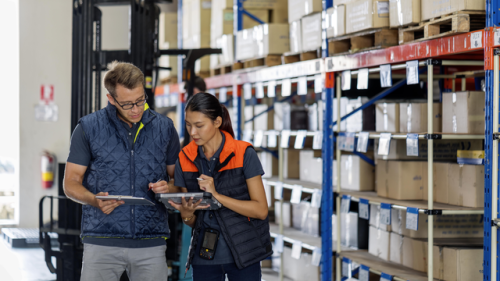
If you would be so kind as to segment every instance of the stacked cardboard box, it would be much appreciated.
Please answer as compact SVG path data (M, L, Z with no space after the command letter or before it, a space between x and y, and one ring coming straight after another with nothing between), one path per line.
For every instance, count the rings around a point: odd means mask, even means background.
M376 132L383 132L398 133L400 128L400 107L399 103L389 103L383 102L385 103L380 103L376 104Z
M159 47L162 49L174 49L178 48L177 28L178 24L177 23L178 19L176 10L171 12L160 13ZM178 62L177 64L178 56L161 56L159 60L159 64L164 67L169 67L172 69L169 71L160 71L160 80L162 80L170 77L177 76Z
M389 1L369 0L359 0L355 1L351 1L346 4L346 33L348 34L374 28L378 28L389 27Z
M421 0L421 20L423 21L438 17L455 12L460 11L480 11L484 12L486 8L485 7L485 0L457 0L447 1L425 0Z
M443 95L443 118L442 123L443 129L443 133L453 133L476 134L484 134L485 110L484 112L485 102L485 93L481 91L474 92L467 92L445 93Z
M376 188L378 196L401 200L423 200L427 189L427 162L407 161L387 161L383 160L377 162L376 169Z
M211 20L211 7L212 3L211 0L185 0L182 5L183 25L183 48L187 49L206 48L210 48L211 38L210 34L211 30L210 28ZM210 56L205 56L196 62L195 69L195 73L208 72L210 68Z
M374 170L372 166L358 156L354 155L341 155L341 188L344 189L358 191L369 191L374 190Z
M345 26L345 10L346 8L344 3L340 5L336 5L326 10L327 15L326 20L327 34L327 38L338 37L344 35L346 31Z
M437 279L447 281L458 280L456 281L477 280L481 280L483 275L482 274L483 264L482 266L483 256L483 252L482 248L462 247L450 247L436 246L433 247L433 276Z
M390 27L396 28L397 27L420 23L421 19L421 0L390 0Z
M400 133L418 133L427 132L427 122L428 118L427 109L428 106L427 103L400 103L400 119L399 117L400 124ZM441 111L441 103L433 103L433 124L434 132L441 132L441 122L442 118Z
M236 60L247 60L257 58L265 57L272 54L278 55L288 52L290 47L289 34L289 24L265 24L259 25L251 29L245 29L237 32L236 39Z
M300 150L300 180L320 184L322 184L322 169L323 165L321 157L315 157L314 151L310 150Z

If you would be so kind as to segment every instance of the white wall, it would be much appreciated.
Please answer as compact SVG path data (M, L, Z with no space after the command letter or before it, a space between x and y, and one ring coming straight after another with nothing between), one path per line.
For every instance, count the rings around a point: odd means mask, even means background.
M38 203L43 195L57 195L57 185L50 190L45 190L41 188L40 155L44 149L56 154L59 162L65 162L68 154L70 137L71 79L72 1L60 0L41 1L37 0L20 0L20 93L21 97L20 106L20 167L20 227L38 227ZM54 100L59 109L59 118L57 122L41 122L35 120L34 109L39 100L41 84L54 84Z

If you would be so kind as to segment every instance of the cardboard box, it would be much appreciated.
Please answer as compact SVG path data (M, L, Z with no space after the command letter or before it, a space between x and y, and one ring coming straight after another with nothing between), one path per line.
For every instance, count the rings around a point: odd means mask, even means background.
M323 122L323 120L321 119L319 119L319 114L320 110L317 103L314 103L314 104L307 106L308 114L308 130L311 131L318 131L319 129L319 124Z
M409 267L415 270L427 273L427 261L428 245L426 241L422 240L414 239L407 237L403 237L403 257L402 261L404 266Z
M346 124L346 132L375 131L375 107L376 106L372 105L367 108L361 111L357 112L348 118ZM357 99L353 99L349 100L349 102L346 107L346 114L347 114L353 111L357 108L360 107L369 100L367 97L358 97ZM341 104L342 106L342 99ZM336 118L333 119L336 120Z
M302 52L302 32L301 21L299 20L291 23L290 24L290 52L294 53L298 53Z
M327 28L327 38L337 37L340 36L345 35L346 31L345 26L345 16L346 8L343 4L341 5L337 5L328 9L327 10L326 22Z
M292 204L292 215L293 213L292 220L292 224L293 228L300 230L302 230L302 223L304 219L304 213L306 217L308 212L310 207L311 207L311 203L306 201L301 201L300 204Z
M302 50L303 52L316 50L322 46L322 13L317 13L310 15L306 16L301 19L302 37Z
M420 133L427 132L427 103L400 103L400 133ZM442 115L441 114L441 103L433 103L433 132L441 132Z
M236 60L245 60L253 58L257 56L255 43L254 36L254 28L250 29L245 29L237 32L236 37Z
M183 23L183 48L187 49L208 48L211 46L210 24L211 24L211 0L187 0L183 2L182 11L183 15L182 19ZM196 62L195 67L195 73L206 72L210 71L210 56L205 56Z
M289 179L299 179L300 177L300 150L288 149L284 149L283 152L284 157L283 168L283 174L284 178Z
M341 117L347 114L347 107L349 103L349 99L346 97L341 97L340 102L340 115ZM337 121L337 100L335 97L333 100L333 122ZM346 131L347 125L347 120L342 120L340 123L340 130L342 131ZM336 131L337 129L337 125L335 125L333 130Z
M359 156L353 155L341 155L341 188L343 189L359 191L370 191L374 190L374 168L370 164L363 160Z
M322 0L288 0L288 17L289 23L299 20L305 16L315 13L322 13Z
M457 161L457 150L461 150L463 148L470 148L470 150L481 150L483 146L483 140L434 140L434 161ZM426 140L419 140L419 156L407 156L406 140L398 140L392 139L390 145L389 155L385 156L379 155L377 154L378 148L378 140L375 140L375 159L392 160L427 160L428 148L428 144Z
M383 224L380 223L380 205L370 204L369 223L369 225L374 227L378 229L381 229L385 231L390 232L391 230L391 225L387 225Z
M261 130L265 131L274 129L274 110L270 110L266 112L264 111L268 110L269 106L264 104L259 104L261 105L255 105L254 108L254 116L256 116L254 120L253 119L254 126L254 130Z
M254 114L253 112L254 108L254 107L250 105L248 105L244 107L244 112L243 119L245 120L249 120L253 118ZM253 131L253 122L246 122L244 125L244 130L247 131L245 130Z
M267 152L258 152L257 154L261 162L261 164L265 173L262 177L263 178L270 178L274 176L278 176L279 170L279 163L278 159L274 157L271 153Z
M398 133L400 128L400 112L400 108L398 103L377 103L376 106L376 132L383 132Z
M422 162L408 161L387 161L383 160L377 162L376 169L376 185L377 195L383 197L400 200L422 200L424 197L424 181L427 170Z
M169 43L169 45L173 48L177 48L177 44L178 40L177 35L177 20L178 22L177 12L170 12L166 13L161 13L160 16L160 29L162 29L162 31L159 36L159 43L165 43L163 42Z
M286 10L288 6L288 4L287 0L264 0L266 1L258 0L249 0L243 2L243 8L246 9L276 9L281 10L285 9ZM222 7L225 9L230 9L232 8L234 4L233 0L218 0L223 2Z
M376 227L370 226L369 231L369 243L368 252L373 255L389 262L390 242L390 233L380 229L374 228Z
M291 256L292 252L292 248L288 247L284 247L283 260L284 265L283 272L284 270L285 281L290 280L320 280L320 267L317 267L311 264L312 260L312 254L301 252L300 259L296 259ZM280 270L280 259L278 253L278 258L273 258L273 269L279 272Z
M291 106L289 103L283 102L278 102L274 103L274 126L275 130L281 131L284 130L290 130L291 125L290 124Z
M341 244L344 246L353 248L358 249L368 249L369 245L369 225L367 220L359 219L357 213L353 212L346 213L341 213ZM337 239L336 235L336 215L332 215L332 233L333 247L336 247L336 243Z
M440 280L449 281L456 281L481 280L483 267L482 263L483 257L483 248L449 247L433 246L433 267L434 277Z
M443 93L443 118L442 123L443 129L443 133L454 133L477 134L484 134L485 118L485 114L484 110L485 104L485 93L481 91L474 92Z
M254 38L257 44L256 46L257 48L256 53L257 57L262 57L266 56L270 54L282 54L290 51L289 30L289 24L265 24L254 27Z
M418 24L421 20L421 0L390 0L390 27L395 28L400 26L404 26L412 24Z
M218 39L219 41L220 48L222 49L222 53L219 57L219 63L225 65L232 65L234 62L234 35L230 34L232 35L223 35Z
M292 204L288 202L284 202L283 205L283 226L286 227L292 227L292 210L291 206ZM281 223L280 218L281 220L281 202L276 200L275 205L275 221L277 224Z
M482 215L443 215L441 216L434 216L434 238L479 238L483 237L483 228ZM391 228L393 232L407 237L416 238L428 238L428 216L424 214L419 214L418 229L417 231L406 229L406 211L402 210L392 210L391 217Z
M450 164L449 169L449 185L448 192L449 204L467 207L484 207L484 165L466 165Z
M373 28L380 28L389 26L389 1L369 0L358 0L346 4L346 33L348 34L365 30Z
M322 171L323 165L321 157L314 157L314 151L310 150L300 150L300 180L320 184L322 184Z
M309 205L310 207L306 210L308 211L304 212L302 218L301 231L307 234L316 237L320 236L319 235L319 208L313 207Z
M390 261L398 264L402 264L403 262L403 236L392 232L390 234L390 250L389 259Z
M449 175L450 163L434 163L433 169L434 177L433 189L434 191L434 201L440 203L449 204Z
M421 19L422 21L459 11L480 11L484 12L486 8L485 7L485 0L451 0L447 1L431 0L421 0Z

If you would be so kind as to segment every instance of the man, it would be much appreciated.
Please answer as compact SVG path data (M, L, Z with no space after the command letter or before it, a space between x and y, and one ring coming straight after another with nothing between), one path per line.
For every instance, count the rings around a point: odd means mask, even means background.
M198 76L195 77L195 78L193 90L193 95L194 95L201 92L206 92L207 88L204 79ZM186 82L184 88L185 91L187 91L187 84L191 82Z
M166 245L165 239L170 235L165 207L155 199L155 193L177 192L181 191L166 181L173 182L175 163L181 147L172 120L149 109L144 89L144 74L132 64L114 62L104 81L109 102L106 108L83 117L73 132L64 181L65 194L71 199L84 205L82 217L82 238L84 245L84 253L81 280L118 280L125 270L131 280L167 280L168 272L165 255ZM122 201L96 199L96 195L125 195L148 198L156 206L132 205L126 204Z

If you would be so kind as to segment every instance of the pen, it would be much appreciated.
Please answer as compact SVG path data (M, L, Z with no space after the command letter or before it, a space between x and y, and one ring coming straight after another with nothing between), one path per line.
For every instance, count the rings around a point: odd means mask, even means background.
M152 187L151 185L148 190L149 192L152 188ZM161 178L155 183L157 183L162 180Z
M201 178L197 178L198 181L203 181L203 179Z

